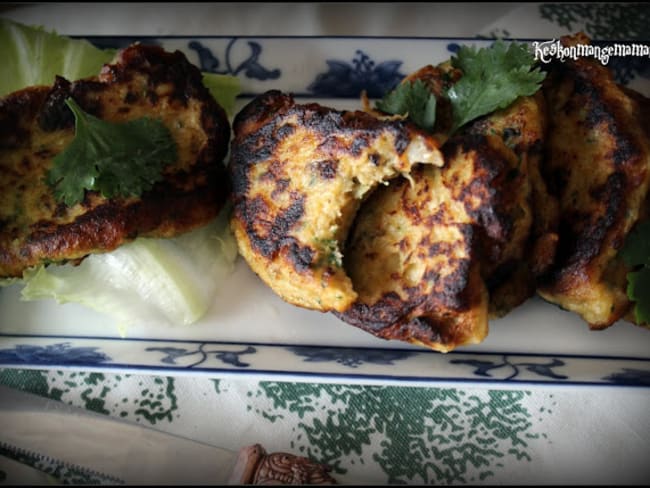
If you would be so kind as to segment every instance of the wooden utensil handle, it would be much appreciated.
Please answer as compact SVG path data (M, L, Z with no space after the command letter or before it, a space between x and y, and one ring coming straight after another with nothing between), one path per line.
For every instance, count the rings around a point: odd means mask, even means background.
M330 467L313 461L307 458L283 452L268 453L260 444L245 447L240 450L232 473L228 481L229 484L253 484L264 485L279 484L283 485L292 484L337 484L336 480L329 475Z

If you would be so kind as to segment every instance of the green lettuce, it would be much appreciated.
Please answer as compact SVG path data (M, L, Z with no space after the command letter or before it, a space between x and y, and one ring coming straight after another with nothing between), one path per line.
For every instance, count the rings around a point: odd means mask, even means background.
M21 297L25 300L55 299L59 303L73 302L78 303L114 318L123 332L131 325L163 324L168 325L186 325L194 323L207 312L219 287L232 271L238 253L235 239L229 229L229 209L225 208L210 224L173 238L165 239L140 238L111 252L90 255L78 265L39 266L26 272Z
M3 66L0 77L0 96L34 85L50 85L55 81L55 76L59 75L71 80L97 75L104 64L112 60L117 51L99 49L86 40L68 38L38 27L27 26L5 19L0 19L0 56Z
M215 99L224 109L229 116L234 115L235 105L237 96L241 91L239 79L235 76L211 73L203 72L203 76L202 80L204 85L208 88Z
M225 208L213 222L204 227L171 239L156 239L140 238L111 252L88 256L78 266L68 265L39 266L26 271L22 279L0 279L0 286L24 285L20 296L25 300L54 299L61 303L70 302L78 303L113 317L122 328L134 324L192 324L205 314L219 288L233 269L238 254L235 240L228 225L229 208ZM98 74L104 64L111 62L116 54L116 50L102 50L83 39L73 39L36 27L25 26L5 19L0 19L0 58L4 67L0 71L0 96L33 85L52 85L57 74L73 81ZM231 116L240 87L237 77L204 73L204 83L218 101Z
M103 65L112 61L117 51L113 49L100 49L84 39L74 39L48 31L41 27L28 26L5 19L0 18L0 58L2 65L0 72L0 96L34 85L52 85L57 74L69 80L75 80L99 74ZM241 90L238 78L234 76L203 72L203 82L213 96L229 115L233 114L236 98Z

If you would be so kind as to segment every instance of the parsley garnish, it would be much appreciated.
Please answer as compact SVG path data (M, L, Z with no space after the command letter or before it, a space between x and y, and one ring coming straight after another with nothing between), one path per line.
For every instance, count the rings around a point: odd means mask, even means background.
M538 90L545 75L539 68L533 68L535 63L534 57L526 45L513 42L507 45L498 39L491 47L477 49L473 47L462 46L451 60L452 67L462 70L462 76L459 81L450 87L442 96L448 98L452 107L453 124L450 133L454 132L463 125L479 117L508 106L519 97L532 95ZM432 95L423 82L404 82L387 94L377 104L377 108L387 113L406 115L417 125L426 130L432 130L435 122L435 103L428 100Z
M624 246L620 253L626 265L635 269L627 274L627 295L635 304L634 312L637 323L642 324L650 324L650 220L637 225L635 229L628 235Z
M545 75L539 68L531 69L534 63L534 57L525 44L512 43L507 45L499 39L489 48L478 49L465 46L461 47L456 56L451 59L452 66L461 70L463 75L457 83L451 86L447 94L451 102L454 121L452 132L466 123L479 117L508 106L519 97L532 95L538 90Z
M67 98L66 103L75 116L75 137L66 149L54 158L52 167L47 176L47 182L54 187L55 198L70 206L83 201L85 190L99 191L105 198L137 196L152 188L153 184L162 179L162 169L177 159L176 144L170 132L162 122L146 117L121 123L107 122L84 112L72 98Z
M387 113L407 115L417 126L426 130L432 130L434 126L436 115L436 96L430 91L422 80L416 80L413 82L408 82L400 84L393 90L386 94L384 98L377 103L377 108Z

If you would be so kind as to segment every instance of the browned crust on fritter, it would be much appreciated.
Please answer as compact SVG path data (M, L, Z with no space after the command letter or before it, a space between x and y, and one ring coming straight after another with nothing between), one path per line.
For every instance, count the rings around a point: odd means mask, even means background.
M35 87L16 92L0 100L0 166L4 175L0 188L4 198L15 197L15 204L9 202L0 218L0 276L20 276L26 268L42 263L77 260L91 253L109 251L139 236L170 237L205 224L216 216L228 198L229 184L223 160L227 151L230 131L226 114L202 84L200 71L179 52L169 53L158 47L135 45L120 52L115 62L105 66L98 77L71 82L58 77L53 87ZM179 161L165 168L164 179L139 198L105 198L95 192L87 192L83 202L72 207L57 203L43 179L58 151L33 149L31 155L13 167L9 167L8 154L36 143L35 131L61 149L62 141L70 141L75 127L71 111L63 104L67 97L72 97L86 111L98 117L110 120L125 120L145 115L162 118L173 134L183 134L179 128L183 113L200 109L193 131L197 134L188 143L179 140ZM28 204L35 208L39 206L42 211L35 219L23 211ZM36 193L38 202L28 202L21 200L21 193ZM204 141L200 147L189 147L196 141Z
M387 188L379 188L361 208L345 253L345 264L360 295L351 308L337 315L342 319L379 337L417 343L444 352L464 344L480 342L487 333L487 318L502 316L535 294L537 277L548 269L554 258L557 239L557 201L548 191L540 171L547 128L546 104L542 93L520 98L507 108L478 119L444 144L445 167L414 170L409 181L394 182ZM426 66L408 76L403 82L423 81L431 92L439 96L463 75L448 63L437 66ZM437 106L436 130L446 132L451 126L451 107L440 102ZM413 283L413 269L425 269L420 280ZM462 226L464 238L450 237ZM442 243L443 235L454 241ZM455 251L464 256L459 262ZM396 203L397 192L401 203Z
M480 262L475 257L477 253L477 228L463 219L467 215L459 215L455 222L453 210L444 204L439 207L432 201L438 188L434 169L418 167L411 174L411 182L401 178L388 186L377 189L362 206L345 252L345 263L359 296L350 308L336 315L344 321L383 339L404 341L425 346L445 353L460 345L481 342L487 333L487 291L480 273Z
M639 219L646 201L650 176L650 148L642 105L647 106L647 99L638 94L632 97L614 82L612 72L591 58L581 58L574 61L554 64L545 85L551 117L550 135L545 170L550 189L560 198L560 236L557 259L553 268L540 287L540 294L546 299L578 313L595 329L607 327L625 315L631 306L625 291L627 269L617 256L630 230ZM584 35L561 39L565 44L590 42Z
M549 191L541 173L547 130L546 100L540 90L534 96L519 98L505 109L497 111L476 121L467 128L467 132L475 134L492 134L501 138L506 146L511 149L518 160L515 166L510 167L506 180L501 182L500 191L511 195L509 209L513 230L501 258L483 262L483 272L488 284L490 295L491 317L502 316L534 295L538 278L549 269L554 260L558 237L558 201Z
M338 111L318 104L296 104L292 96L273 90L254 99L236 117L233 126L234 137L230 162L234 207L232 225L241 254L261 279L286 301L295 305L323 311L346 309L356 296L349 279L337 258L361 198L372 188L384 180L408 171L415 162L443 164L436 140L408 122L401 120L382 120L363 112Z
M268 164L269 169L264 178L273 179L278 193L283 192L291 175L285 174L282 161L274 160L273 152L299 125L313 131L316 144L326 144L329 136L335 133L348 133L354 136L351 146L324 148L332 153L332 159L324 159L313 162L320 177L325 180L334 178L337 170L335 154L348 152L358 156L381 131L388 130L394 132L398 151L404 151L409 142L404 122L387 123L362 112L337 111L314 103L304 105L296 104L291 96L272 90L257 98L238 113L233 124L234 139L230 164L233 186L234 218L245 226L248 239L254 252L268 258L276 256L280 249L286 249L287 257L299 272L308 268L312 261L313 250L296 242L287 243L287 231L297 224L304 215L303 200L308 196L304 193L290 195L292 202L284 211L270 214L275 210L271 194L266 202L262 197L250 198L251 188L255 184L251 176L252 168L259 164ZM296 147L296 158L300 157L299 152L301 148ZM305 171L307 167L312 161L305 161Z
M467 134L453 137L443 147L445 165L441 168L415 168L407 180L396 181L387 187L380 187L360 208L345 254L345 263L359 296L351 308L337 315L343 320L385 339L397 339L424 345L444 353L462 345L481 342L488 333L488 291L485 278L486 270L500 269L499 263L507 264L517 256L511 248L513 241L519 254L524 252L518 248L528 238L529 216L520 231L517 220L522 197L516 184L508 186L513 177L511 170L517 167L517 158L498 136Z

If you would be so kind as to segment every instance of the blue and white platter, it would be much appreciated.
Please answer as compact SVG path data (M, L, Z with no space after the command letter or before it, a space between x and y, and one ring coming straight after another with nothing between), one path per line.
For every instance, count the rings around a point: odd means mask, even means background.
M576 316L534 297L502 319L492 321L488 337L483 343L443 354L400 342L380 340L329 315L297 308L282 301L255 276L240 257L226 287L220 290L206 317L191 326L132 326L124 337L110 318L76 304L58 304L52 300L21 302L18 284L0 289L0 367L125 372L169 375L246 376L264 380L416 385L483 384L501 388L538 385L650 386L650 330L622 322L602 331L592 331ZM365 89L371 98L379 97L408 74L425 65L446 60L463 44L486 46L492 39L390 38L364 37L184 37L142 38L134 37L94 37L89 40L102 47L122 47L134 41L158 44L169 50L182 50L201 70L234 75L241 79L242 89L238 109L254 96L273 88L292 93L302 101L314 101L340 109L360 108L360 92ZM619 80L649 96L648 59L628 58L610 61Z

